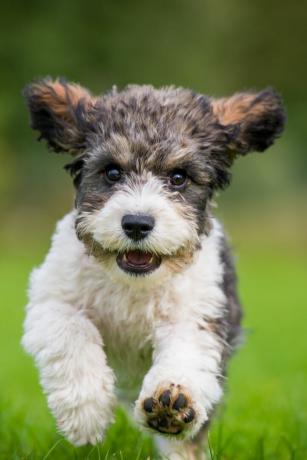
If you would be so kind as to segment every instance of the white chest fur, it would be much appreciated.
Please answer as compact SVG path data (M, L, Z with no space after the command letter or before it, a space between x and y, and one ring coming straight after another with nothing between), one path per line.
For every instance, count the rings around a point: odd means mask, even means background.
M215 222L212 232L203 242L202 249L197 253L194 263L188 269L159 285L151 286L132 280L126 283L120 283L109 276L95 259L87 255L84 246L76 237L74 227L74 211L59 222L49 254L41 267L33 273L30 290L30 299L32 303L43 302L51 297L63 300L79 311L82 310L92 321L101 333L109 364L115 367L119 386L124 386L126 393L128 387L135 388L150 364L153 338L158 324L165 323L170 324L186 320L190 322L193 318L197 322L203 317L217 317L224 301L224 295L219 286L223 275L219 255L219 242L221 235L219 224Z

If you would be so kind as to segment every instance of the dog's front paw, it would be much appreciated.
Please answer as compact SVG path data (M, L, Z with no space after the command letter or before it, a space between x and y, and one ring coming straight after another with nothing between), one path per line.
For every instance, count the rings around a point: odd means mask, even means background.
M94 445L102 440L107 426L112 419L109 418L109 414L104 411L98 409L96 404L94 402L88 403L83 406L61 411L61 414L56 417L57 426L58 430L62 433L69 442L76 446L80 446L88 444Z
M72 389L61 394L54 392L48 396L48 403L50 408L55 416L58 430L64 435L67 440L76 446L90 444L94 445L102 440L107 427L113 420L113 410L115 402L115 398L112 391L107 392L107 388L101 388L100 392L94 391L89 394L88 389L84 389L81 395L81 389L77 392Z
M139 402L140 407L143 412L143 418L148 427L161 433L172 435L187 435L193 428L197 421L197 413L188 390L179 385L171 383L159 386L156 390L153 395L145 398Z

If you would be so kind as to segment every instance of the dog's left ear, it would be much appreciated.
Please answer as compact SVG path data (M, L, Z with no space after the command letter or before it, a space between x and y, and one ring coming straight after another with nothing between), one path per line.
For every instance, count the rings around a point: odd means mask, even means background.
M87 116L89 111L94 104L94 99L91 95L88 90L74 83L69 83L62 79L52 80L48 78L30 84L25 88L23 93L26 99L31 118L31 127L41 133L39 139L45 139L49 147L56 152L68 152L72 154L79 154L85 147L87 120Z
M225 128L228 134L229 142L228 146L233 158L237 154L244 155L252 151L263 151L268 148L283 131L286 118L285 112L280 95L270 88L258 93L238 93L229 98L217 99L211 101L213 112L217 118L219 123Z

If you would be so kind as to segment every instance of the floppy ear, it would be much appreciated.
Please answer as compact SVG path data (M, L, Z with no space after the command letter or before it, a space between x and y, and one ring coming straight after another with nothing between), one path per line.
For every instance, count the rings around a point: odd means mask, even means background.
M69 83L62 79L52 80L48 78L30 84L25 88L23 93L26 99L31 119L31 127L40 132L39 140L44 139L47 141L49 147L56 152L69 152L73 154L80 153L85 146L86 117L89 110L94 104L94 100L89 91L74 83Z
M225 127L229 135L229 148L233 155L239 154L244 155L251 151L263 151L268 148L283 131L286 118L285 112L281 98L273 89L268 88L258 93L238 93L229 98L212 100L212 109L220 124Z

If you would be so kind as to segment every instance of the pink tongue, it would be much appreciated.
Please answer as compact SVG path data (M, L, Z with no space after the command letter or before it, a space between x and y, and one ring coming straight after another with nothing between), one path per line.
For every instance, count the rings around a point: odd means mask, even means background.
M128 262L133 265L146 265L150 262L152 255L148 253L145 253L141 251L135 250L131 250L126 253L126 257Z

